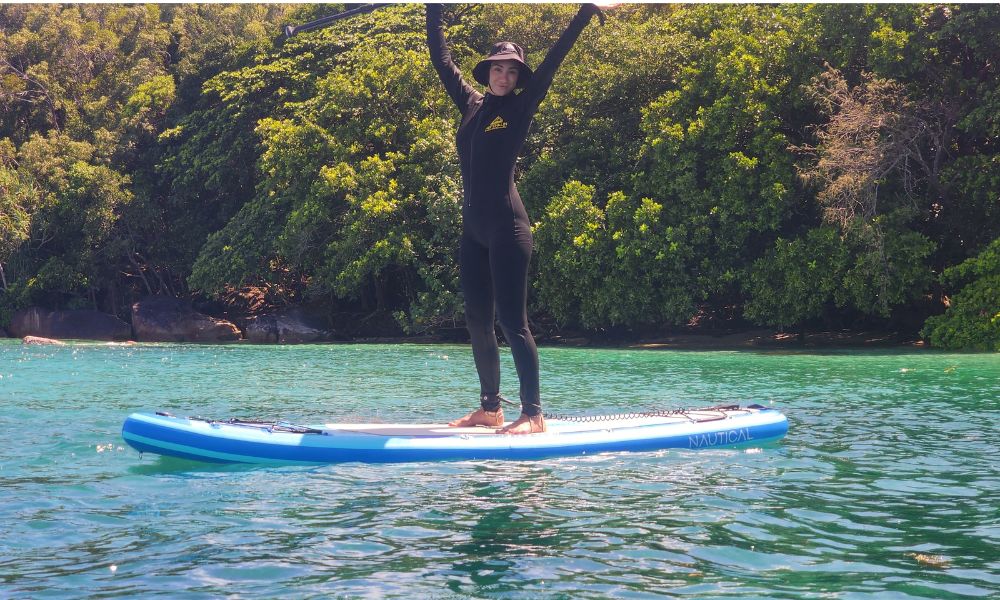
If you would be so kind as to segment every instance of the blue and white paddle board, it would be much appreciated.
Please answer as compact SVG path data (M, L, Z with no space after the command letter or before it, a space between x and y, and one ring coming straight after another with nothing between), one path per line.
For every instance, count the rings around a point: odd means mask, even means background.
M788 430L788 421L780 411L757 405L744 407L732 406L652 412L641 414L546 418L547 432L527 435L498 434L494 429L482 427L457 428L439 424L336 423L314 426L300 426L287 423L231 420L217 421L191 417L177 417L163 413L134 413L126 419L121 433L126 442L139 451L215 463L290 464L318 464L356 461L373 463L467 459L527 459L621 451L646 451L670 448L696 449L761 443L781 438Z

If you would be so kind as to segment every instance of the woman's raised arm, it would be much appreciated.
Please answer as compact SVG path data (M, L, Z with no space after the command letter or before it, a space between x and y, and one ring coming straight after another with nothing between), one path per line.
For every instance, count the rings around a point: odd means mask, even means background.
M463 114L470 103L478 99L482 95L465 81L453 60L444 35L441 14L442 8L440 4L426 4L426 25L427 43L431 60L447 92Z
M594 15L600 13L600 9L594 4L583 4L559 39L548 52L544 60L534 72L530 83L521 94L527 94L526 99L535 109L545 97L554 77L555 73L578 38L583 29Z

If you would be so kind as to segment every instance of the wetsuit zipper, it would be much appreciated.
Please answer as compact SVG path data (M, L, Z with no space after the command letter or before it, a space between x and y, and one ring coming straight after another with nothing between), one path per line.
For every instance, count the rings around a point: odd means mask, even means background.
M483 115L485 112L488 96L484 96L483 100L479 107L473 123L469 123L470 128L469 137L470 164L474 164L475 153L474 146L474 139L482 123ZM466 208L472 209L471 194L466 194ZM475 188L471 184L469 188Z

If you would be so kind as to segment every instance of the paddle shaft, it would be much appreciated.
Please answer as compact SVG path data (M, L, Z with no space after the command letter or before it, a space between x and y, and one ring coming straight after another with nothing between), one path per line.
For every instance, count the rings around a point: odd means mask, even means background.
M298 33L321 28L329 25L338 20L361 14L367 13L390 4L391 3L374 3L364 5L339 13L323 17L310 22L299 25L285 25L284 30L286 39L291 37Z

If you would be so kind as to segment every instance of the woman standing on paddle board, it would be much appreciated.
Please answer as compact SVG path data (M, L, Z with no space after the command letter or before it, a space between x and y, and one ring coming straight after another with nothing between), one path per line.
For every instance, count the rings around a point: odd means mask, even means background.
M464 188L463 211L463 232L460 244L460 278L465 301L465 313L481 387L480 408L448 425L501 427L504 422L499 391L499 352L493 321L498 319L513 356L520 383L521 416L498 433L526 434L546 431L540 403L538 353L528 326L526 306L528 266L533 243L529 219L514 183L514 166L534 115L547 92L556 71L585 26L600 9L594 4L584 4L540 65L534 72L526 63L523 48L512 42L499 42L473 70L474 79L488 89L484 95L467 83L452 59L443 32L440 5L428 4L426 10L427 41L432 62L449 96L463 114L456 138Z

